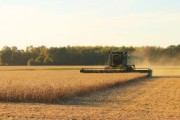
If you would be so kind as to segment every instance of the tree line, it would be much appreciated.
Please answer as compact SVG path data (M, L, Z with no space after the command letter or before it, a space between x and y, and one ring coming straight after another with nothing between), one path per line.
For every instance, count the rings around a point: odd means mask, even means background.
M165 48L153 46L131 47L120 46L122 47L107 46L103 47L104 46L76 46L58 47L54 47L48 48L44 46L37 47L29 46L24 50L25 49L19 49L16 47L10 47L6 46L1 49L0 52L0 65L53 65L103 65L107 64L108 54L109 51L126 51L130 53L134 58L135 64L140 64L161 65L180 65L180 45L171 45Z

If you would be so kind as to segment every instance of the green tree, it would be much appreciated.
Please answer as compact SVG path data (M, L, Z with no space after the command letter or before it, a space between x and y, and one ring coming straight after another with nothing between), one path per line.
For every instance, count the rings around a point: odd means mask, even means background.
M29 66L36 65L35 60L32 58L28 60L27 65Z
M45 66L46 65L52 65L53 61L50 57L46 57L43 62Z
M38 65L43 65L44 57L42 56L38 56L35 60L35 64Z
M11 65L12 57L12 51L10 47L5 46L5 48L4 46L2 50L1 51L0 58L1 56L1 63L4 65Z

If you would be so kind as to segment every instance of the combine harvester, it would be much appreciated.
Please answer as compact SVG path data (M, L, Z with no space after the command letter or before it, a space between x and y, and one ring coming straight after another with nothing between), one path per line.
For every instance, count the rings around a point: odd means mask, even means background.
M109 52L108 62L108 66L107 66L104 68L83 68L79 71L82 73L147 73L147 77L152 77L152 70L148 68L135 68L135 65L133 61L133 57L129 54L127 53L129 52Z

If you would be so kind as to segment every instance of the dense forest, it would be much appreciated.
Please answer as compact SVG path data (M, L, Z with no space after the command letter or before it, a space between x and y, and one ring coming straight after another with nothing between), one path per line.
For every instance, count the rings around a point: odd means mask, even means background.
M110 51L127 51L133 55L134 57L135 64L139 64L160 65L180 65L180 45L172 45L165 48L152 46L134 47L124 47L126 46L118 47L108 46L104 47L100 46L96 46L92 47L92 46L87 47L83 46L76 46L70 47L72 46L62 47L54 47L48 48L44 46L37 47L29 46L24 50L24 49L21 50L16 47L10 47L6 46L1 49L3 50L0 50L0 65L103 65L107 63L108 53Z

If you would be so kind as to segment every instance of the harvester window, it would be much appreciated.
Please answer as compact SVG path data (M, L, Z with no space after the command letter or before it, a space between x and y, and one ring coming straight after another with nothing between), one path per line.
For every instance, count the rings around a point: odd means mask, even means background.
M113 64L115 65L119 65L123 63L122 56L120 55L113 55Z

